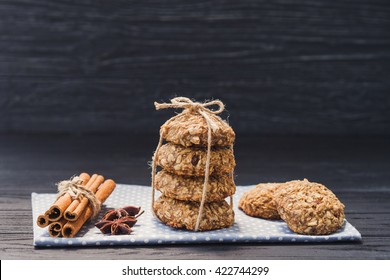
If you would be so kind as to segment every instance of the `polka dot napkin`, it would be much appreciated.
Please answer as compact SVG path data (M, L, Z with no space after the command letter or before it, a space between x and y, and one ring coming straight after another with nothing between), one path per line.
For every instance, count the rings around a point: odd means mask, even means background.
M249 217L237 208L238 201L242 194L253 186L238 187L234 198L235 223L231 228L204 232L196 232L174 229L163 224L154 217L151 211L151 188L144 186L118 184L115 190L105 203L99 216L86 223L75 238L53 238L48 235L47 228L41 228L36 225L37 216L46 211L55 199L55 194L42 194L32 193L33 224L34 234L34 245L40 247L63 246L93 246L136 245L179 244L204 243L217 243L262 242L266 243L275 242L316 242L357 241L361 240L361 235L351 224L346 221L343 227L336 233L326 236L307 236L297 234L291 231L283 221L270 221L262 219ZM131 235L118 235L112 236L102 234L98 229L94 227L94 223L101 218L104 212L111 209L123 207L129 205L140 206L146 212L138 218L138 222L133 228Z

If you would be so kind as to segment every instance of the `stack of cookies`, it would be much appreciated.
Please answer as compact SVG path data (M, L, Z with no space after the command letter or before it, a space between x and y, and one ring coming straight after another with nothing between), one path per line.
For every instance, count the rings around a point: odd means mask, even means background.
M305 180L296 180L283 183L271 183L259 184L254 188L243 194L240 200L238 207L250 216L268 219L281 219L285 221L290 229L296 233L310 235L327 235L335 232L343 226L344 222L344 206L332 191L321 184Z
M163 194L153 203L153 209L158 219L170 226L195 231L202 198L204 199L202 211L197 230L204 231L230 227L234 221L234 213L231 206L224 199L235 194L236 187L233 178L233 173L235 166L235 161L232 147L235 139L235 133L227 123L219 117L213 114L208 115L212 123L211 132L211 150L209 164L209 175L204 197L203 193L206 173L206 167L208 140L208 123L203 116L196 110L187 109L161 126L160 136L166 143L157 149L154 158L155 164L162 169L155 175L154 188L158 190Z

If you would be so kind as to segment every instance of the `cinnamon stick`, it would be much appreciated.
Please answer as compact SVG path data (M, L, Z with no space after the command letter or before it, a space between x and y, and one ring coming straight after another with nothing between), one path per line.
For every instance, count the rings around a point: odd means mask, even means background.
M37 225L42 228L43 228L49 225L50 222L48 218L45 214L42 214L38 216L37 221Z
M72 200L71 196L68 194L64 194L64 195L57 199L57 201L47 210L45 214L47 217L49 221L56 221L60 220L64 212L68 207L71 204ZM89 174L85 173L81 173L79 177L82 181L82 185L84 185L88 182L90 178Z
M67 220L63 218L62 217L59 221L53 222L49 225L48 231L51 237L61 237L62 231L63 226L66 224Z
M73 212L76 207L78 206L75 204L80 202L77 200L73 200L72 202L65 211L65 213L66 213L70 211ZM92 183L96 180L98 175L97 174L93 174L85 186L87 188L89 188ZM63 215L65 216L67 214Z
M88 206L89 202L88 198L84 197L81 200L79 199L73 201L65 211L64 216L64 218L68 220L69 221L73 221L77 220L80 215L85 209ZM104 181L104 177L100 175L94 174L93 174L91 178L87 184L84 186L90 189L93 193L97 193L96 192L99 187Z
M76 221L69 221L63 226L62 233L63 237L70 238L75 236L88 219L92 216L93 212L91 206L88 206L85 210L79 217ZM110 179L107 179L97 191L95 195L96 195L97 199L102 203L106 200L113 191L115 189L116 185L114 181Z

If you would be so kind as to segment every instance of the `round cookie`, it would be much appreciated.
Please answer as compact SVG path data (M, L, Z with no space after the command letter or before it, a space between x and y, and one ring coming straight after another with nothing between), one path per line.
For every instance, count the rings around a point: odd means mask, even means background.
M164 196L180 200L195 201L200 202L202 198L204 179L203 177L199 177L179 176L162 170L156 174L155 183L156 189L162 192ZM206 198L206 202L219 201L225 199L225 198L234 194L236 189L233 178L230 175L224 174L217 177L209 177Z
M259 184L254 188L244 193L240 199L238 206L238 208L248 215L253 217L257 217L267 219L272 219L276 220L280 219L274 198L274 193L277 188L282 184L278 183L262 183L264 184Z
M168 143L161 146L157 153L156 158L157 165L158 165L168 172L178 175L191 176L205 176L207 150L203 148L197 148L193 147L189 148L180 145L176 145L171 143ZM210 175L231 173L234 169L235 165L234 155L232 149L226 148L214 148L211 150L210 163L210 170L209 168Z
M188 147L194 145L207 147L208 128L207 124L203 116L198 113L192 114L181 114L169 120L161 126L160 133L166 141ZM212 137L211 146L229 146L233 145L235 138L235 134L232 128L223 120L218 116L209 114L215 125L212 130Z
M312 183L305 179L302 181L298 180L287 182L281 187L276 190L275 194L275 198L279 215L286 222L290 229L297 233L311 235L327 235L335 232L342 227L345 218L344 211L344 206L334 194L334 193L323 185L318 183Z
M196 223L199 211L199 203L195 202L183 201L170 198L161 195L154 203L154 210L158 219L169 226L189 230L195 230ZM202 231L212 230L230 227L234 221L234 213L227 202L223 200L224 201L205 203L204 208L203 215L199 226L199 230Z

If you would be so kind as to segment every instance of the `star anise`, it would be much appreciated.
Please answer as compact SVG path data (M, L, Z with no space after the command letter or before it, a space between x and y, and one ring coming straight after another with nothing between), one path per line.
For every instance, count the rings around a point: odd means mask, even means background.
M120 219L121 217L134 216L135 216L140 212L141 208L139 207L131 206L127 206L125 207L113 210L111 210L105 213L104 217L103 215L103 220L111 220Z
M120 208L115 210L111 210L105 213L102 220L96 223L95 226L100 229L100 231L104 234L118 235L125 234L130 234L132 231L132 227L137 223L137 218L144 213L144 211L140 212L141 208L132 206L126 206L128 207Z

